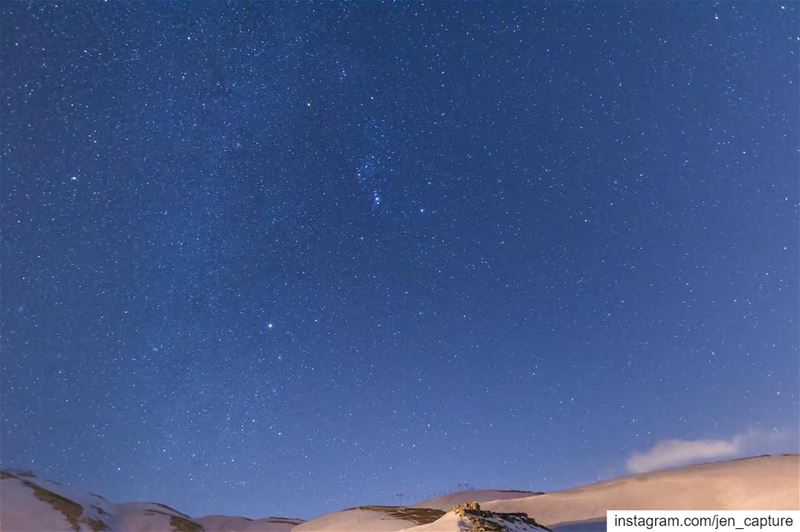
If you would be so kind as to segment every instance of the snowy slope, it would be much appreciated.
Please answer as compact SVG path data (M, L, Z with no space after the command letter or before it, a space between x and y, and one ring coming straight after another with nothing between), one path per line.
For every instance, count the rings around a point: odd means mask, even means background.
M327 514L302 524L295 528L293 532L330 531L348 531L355 532L359 531L390 532L432 522L440 518L445 512L433 509L383 506L365 506Z
M138 502L114 504L97 495L82 492L61 484L36 477L30 473L0 472L0 530L4 532L52 532L63 531L98 532L103 530L125 532L288 532L303 520L272 517L254 520L240 517L212 516L196 519L160 503Z
M31 473L0 472L0 531L53 530L102 530L109 527L110 519L117 511L117 507L98 495L82 493L58 483L37 478Z
M759 457L694 466L630 476L573 489L545 494L531 494L515 497L518 493L494 490L458 492L417 503L413 507L418 508L429 507L448 511L456 504L474 500L479 501L483 509L499 512L524 512L544 525L562 532L585 532L605 529L603 520L607 509L763 509L800 508L800 458L797 454ZM307 522L296 530L365 532L403 530L412 526L388 515L372 512L347 510L330 514Z
M417 532L459 532L463 530L469 530L469 521L462 517L452 512L448 512L437 520L431 523L403 529L399 532L408 532L412 531Z
M548 526L564 523L603 519L607 509L800 509L800 458L797 454L759 457L686 467L623 477L578 488L536 496L485 502L481 507L500 512L524 512Z
M362 509L352 509L327 515L294 528L295 532L308 531L366 532L381 531L414 532L458 532L474 530L503 530L509 532L548 532L543 528L537 526L535 522L523 515L501 514L477 510L467 510L444 512L433 509L393 507L369 507L373 510Z
M607 509L800 509L800 455L782 455L735 460L629 476L563 491L544 494L502 491L479 491L459 492L428 500L411 507L367 506L339 511L305 522L296 519L274 518L251 519L232 516L209 516L194 518L162 504L141 502L115 504L98 495L79 491L69 486L38 478L30 473L0 472L0 529L4 532L49 531L180 532L302 532L387 532L391 531L452 532L468 529L470 519L483 518L508 530L526 531L542 530L522 518L500 514L524 513L558 532L585 532L604 529L603 520ZM480 501L481 512L473 516L442 511L467 501Z
M33 491L21 481L15 478L4 477L0 482L0 511L0 530L13 530L34 529L26 524L35 522L36 526L44 530L64 530L70 527L67 514L56 508L47 502L31 496Z
M16 532L31 531L92 531L111 530L145 532L176 530L183 532L202 532L202 527L186 515L164 505L156 503L136 503L114 504L97 495L85 493L52 481L37 478L29 473L1 472L0 480L0 530Z
M540 527L536 522L524 515L516 514L504 514L478 510L456 509L447 513L437 520L431 523L401 530L400 532L464 532L476 530L501 530L507 532L550 532L545 528Z

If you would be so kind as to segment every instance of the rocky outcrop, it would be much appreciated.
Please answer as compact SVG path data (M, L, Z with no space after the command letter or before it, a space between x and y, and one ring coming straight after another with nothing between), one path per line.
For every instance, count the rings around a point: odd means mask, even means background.
M550 531L550 529L540 524L534 519L523 513L501 513L482 510L478 502L473 501L456 505L452 510L452 512L469 522L470 532L504 532L508 530L535 530Z
M452 511L457 514L461 516L466 516L468 511L472 511L476 512L480 511L480 504L474 500L470 502L466 502L462 504L458 504L453 507Z

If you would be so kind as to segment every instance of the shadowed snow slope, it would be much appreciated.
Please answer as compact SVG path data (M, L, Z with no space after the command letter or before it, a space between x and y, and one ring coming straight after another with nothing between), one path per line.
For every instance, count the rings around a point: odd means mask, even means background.
M693 466L629 476L568 490L530 497L482 502L482 508L500 512L525 512L544 525L551 526L561 523L585 521L604 518L607 509L800 509L800 458L797 454L759 457Z
M369 531L382 532L395 531L433 522L442 517L446 513L440 510L424 508L411 508L388 506L364 506L327 514L296 527L295 532L322 531Z
M288 532L303 520L280 518L266 518L255 520L239 517L211 516L195 519L162 504L141 502L114 504L97 495L85 493L64 485L35 477L32 473L0 472L0 530L4 532L54 532L63 531L86 532L114 531L125 532Z
M55 531L98 532L104 530L118 532L176 531L181 532L278 532L297 531L381 532L385 531L454 532L471 529L478 519L490 530L523 531L542 530L532 520L503 514L524 513L546 526L559 528L558 532L585 532L605 529L601 521L609 509L800 509L800 458L797 454L760 457L694 466L630 476L573 489L545 494L533 494L529 492L487 491L459 492L429 500L412 507L364 506L328 514L307 522L295 519L271 517L251 520L243 517L221 516L192 517L159 503L135 503L115 504L98 495L82 492L59 483L38 478L30 473L0 471L0 529L4 532ZM455 504L479 500L482 511L476 514L448 512Z

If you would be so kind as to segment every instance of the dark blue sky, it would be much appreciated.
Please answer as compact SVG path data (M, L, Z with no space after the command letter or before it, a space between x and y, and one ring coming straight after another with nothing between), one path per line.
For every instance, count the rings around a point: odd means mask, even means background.
M406 502L468 485L550 490L624 473L626 457L666 439L730 438L747 430L785 435L771 450L796 450L798 438L798 77L799 21L797 2L318 4L5 2L0 7L2 50L2 446L0 464L75 483L116 500L161 500L189 513L286 514L308 516L357 504Z

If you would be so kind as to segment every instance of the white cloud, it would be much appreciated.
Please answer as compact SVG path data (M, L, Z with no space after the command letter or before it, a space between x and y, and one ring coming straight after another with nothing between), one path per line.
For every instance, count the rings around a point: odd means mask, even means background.
M783 433L779 431L767 432L751 430L735 435L731 439L687 440L674 439L661 441L645 452L635 452L627 460L626 464L629 471L633 473L639 473L697 462L726 458L746 453L761 445L767 445L783 438Z

